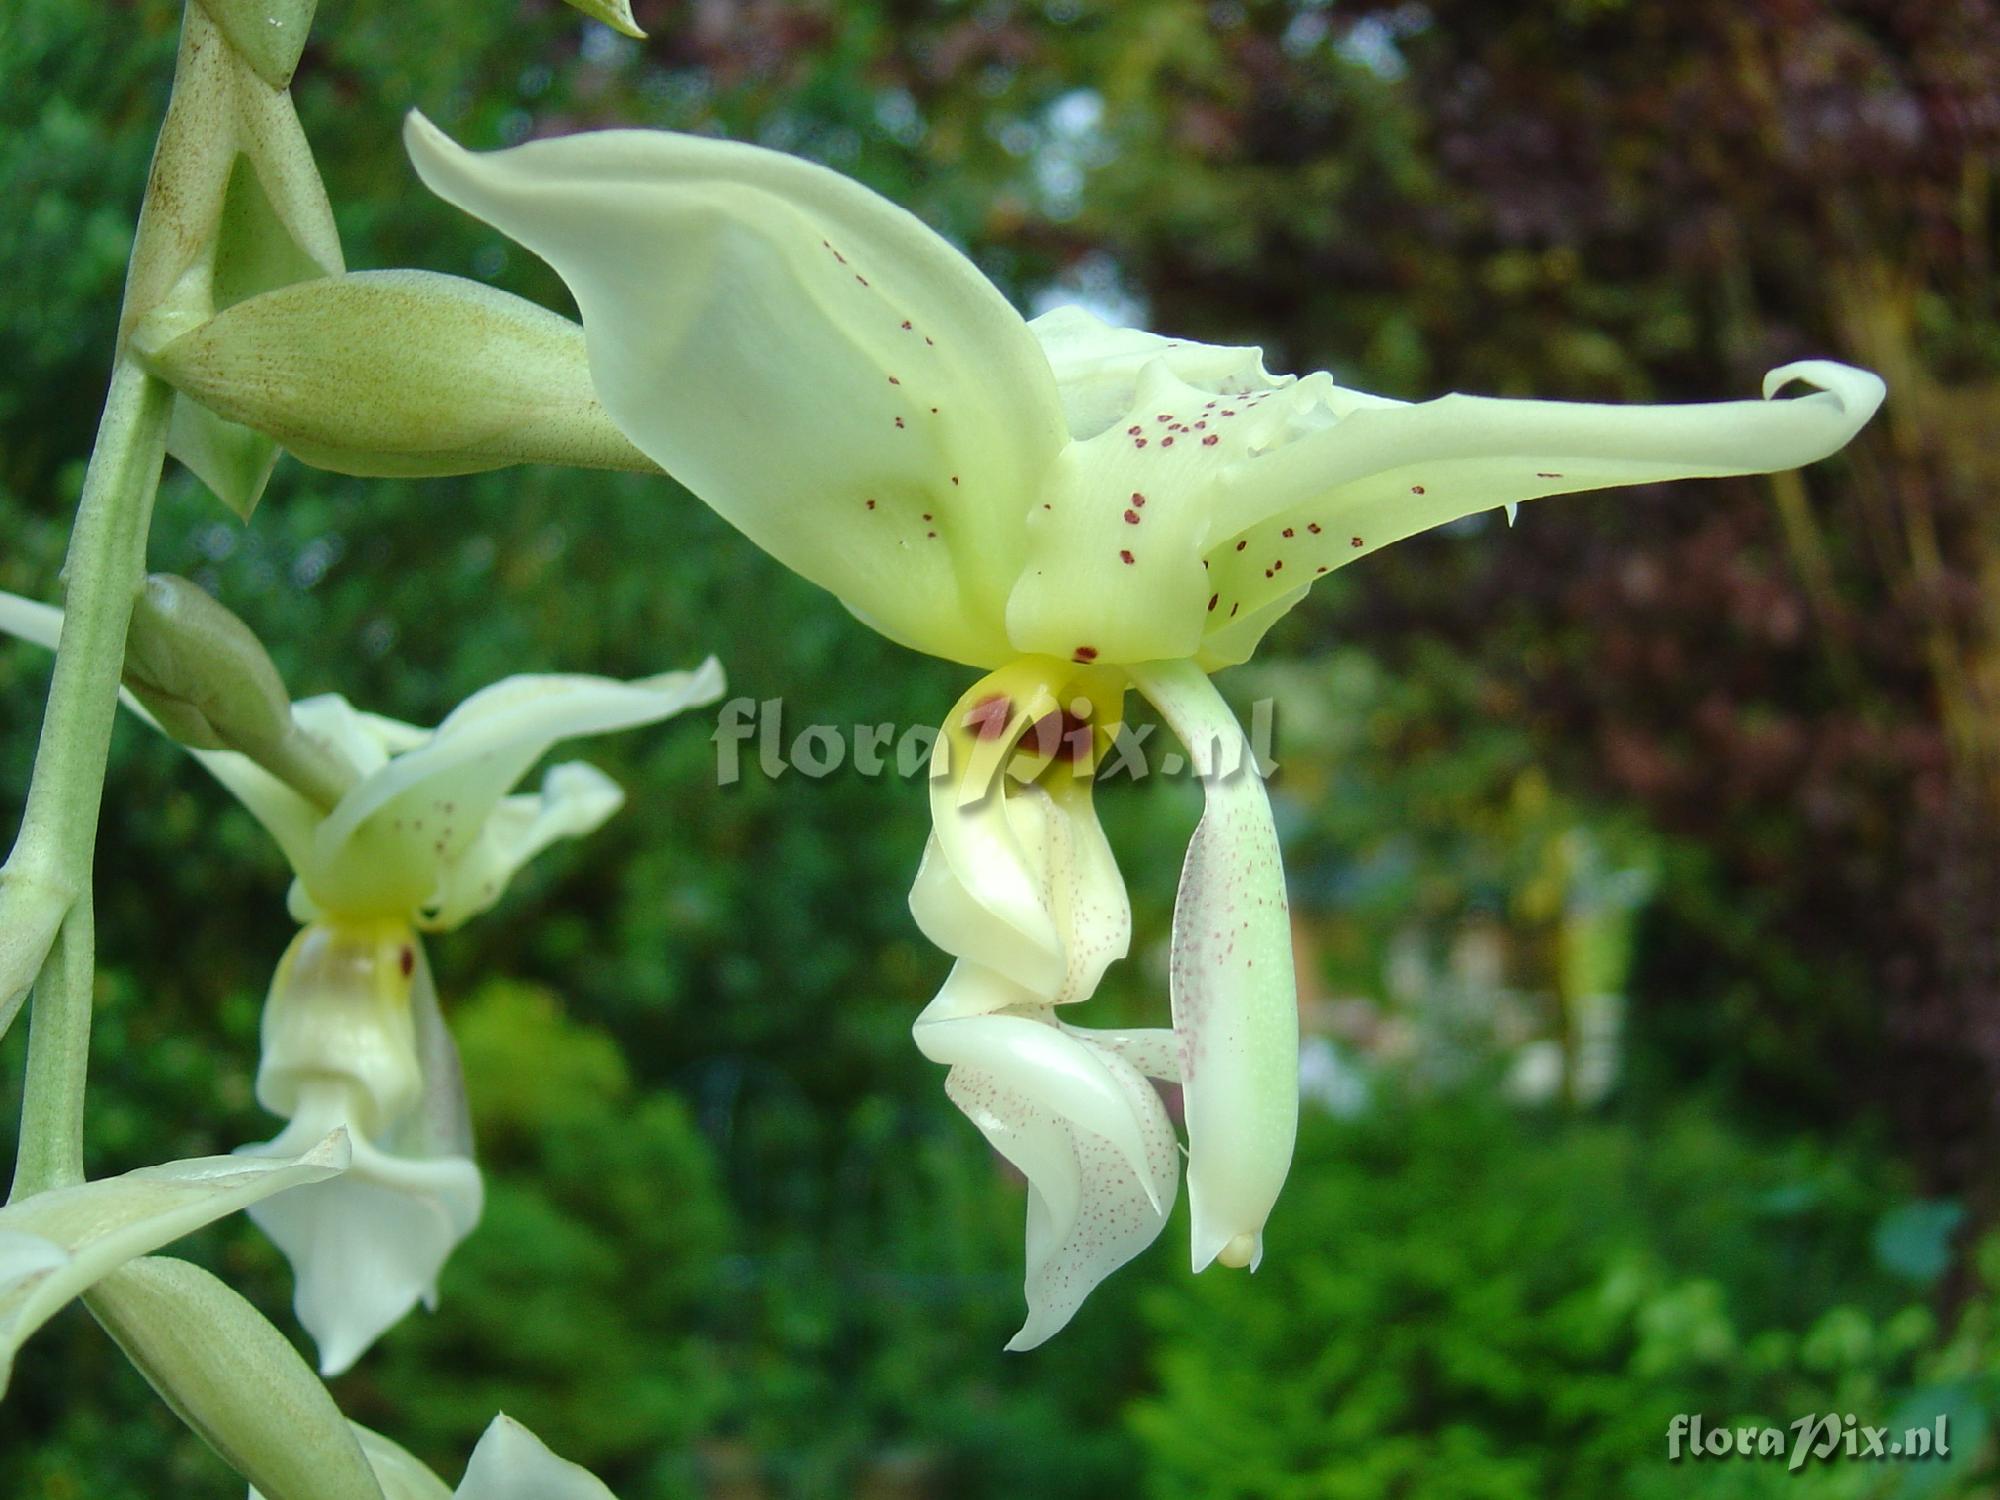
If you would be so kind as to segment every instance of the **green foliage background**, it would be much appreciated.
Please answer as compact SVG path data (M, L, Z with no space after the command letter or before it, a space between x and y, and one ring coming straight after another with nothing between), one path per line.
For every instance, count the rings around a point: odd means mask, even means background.
M547 270L417 189L396 137L411 106L476 147L610 122L719 132L816 157L864 179L955 237L1026 307L1079 294L1401 397L1457 388L1590 399L1685 399L1749 393L1762 370L1807 352L1850 358L1890 377L1891 407L1849 455L1796 479L1689 485L1531 507L1516 530L1456 527L1328 580L1224 690L1280 704L1278 805L1300 922L1307 1018L1368 1097L1308 1111L1297 1169L1257 1278L1186 1274L1177 1224L1042 1351L1001 1355L1018 1313L1022 1192L949 1107L906 1027L943 972L902 905L927 825L919 787L893 778L716 777L706 726L692 719L585 748L632 792L611 826L536 863L498 913L439 943L433 957L465 1058L491 1199L485 1224L447 1268L440 1312L405 1323L335 1388L345 1407L453 1474L495 1408L601 1472L627 1500L688 1495L1327 1497L1974 1496L1993 1488L1993 1084L2000 1075L1993 641L1994 171L2000 17L1985 3L1185 4L652 3L630 44L552 3L327 0L295 88L355 268L410 265L477 276L567 310ZM882 643L663 481L531 469L424 484L349 480L286 462L248 527L174 470L162 494L151 565L195 577L252 622L301 696L326 690L422 723L511 670L643 673L721 655L735 695L784 699L788 722L930 724L963 687L960 672ZM176 8L12 0L0 34L0 586L50 599L104 381L130 227L170 72ZM128 723L115 742L99 871L103 960L88 1162L100 1174L273 1134L250 1096L262 989L290 931L277 851L183 756ZM0 1420L0 1494L58 1498L235 1493L76 1308L27 1348ZM1902 1426L1951 1415L1953 1464L1668 1463L1671 1415L1776 1424L1819 1410ZM1162 945L1193 789L1148 782L1099 799L1132 887L1139 935L1093 1010L1130 1021L1164 1013ZM47 661L0 650L0 802L25 788ZM1507 1104L1503 1012L1567 1042L1566 1104ZM188 1245L290 1329L288 1271L240 1223ZM1610 994L1625 1012L1619 1089L1590 1105L1578 1074L1584 1005Z

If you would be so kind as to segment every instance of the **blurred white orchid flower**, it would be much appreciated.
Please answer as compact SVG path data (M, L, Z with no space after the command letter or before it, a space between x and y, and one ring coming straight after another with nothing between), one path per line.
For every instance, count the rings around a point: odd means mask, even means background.
M1151 1166L1154 1113L1117 1065L1125 1055L1055 1023L1053 1005L1086 997L1107 943L1122 953L1125 928L1104 910L1115 876L1085 800L1033 789L1052 757L1020 748L1021 726L1137 686L1212 774L1177 901L1171 966L1175 1052L1186 1099L1194 1264L1253 1265L1292 1150L1297 1105L1295 1000L1283 879L1267 798L1245 762L1241 732L1204 674L1242 660L1318 578L1389 543L1463 516L1573 490L1794 468L1837 451L1870 418L1884 394L1875 375L1824 360L1790 364L1765 377L1764 400L1643 408L1450 396L1414 405L1342 388L1328 375L1270 376L1258 351L1171 340L1062 308L1028 323L964 256L910 215L833 171L756 147L655 131L589 133L473 156L414 114L405 141L425 183L549 261L576 296L599 398L632 443L761 546L894 641L995 672L965 695L999 750L946 767L952 794L934 801L937 836L914 899L926 931L962 961L919 1026L919 1045L953 1067L953 1094L1002 1150L1031 1167L1030 1318L1017 1347L1061 1325L1079 1292L1157 1230L1167 1198ZM1116 1232L1089 1227L1092 1204L1114 1213ZM1065 679L1064 666L1108 675Z
M477 692L431 731L356 710L337 694L301 701L290 712L347 786L328 809L236 750L189 750L272 833L294 868L290 907L303 926L280 962L266 1002L258 1101L290 1122L277 1139L241 1150L283 1159L337 1126L353 1136L353 1165L344 1175L257 1205L251 1216L287 1254L296 1272L295 1310L319 1346L323 1374L340 1373L420 1300L433 1306L441 1264L478 1221L483 1199L455 1046L443 1022L419 931L446 931L492 905L521 866L556 839L588 834L620 807L624 794L605 774L579 761L550 768L537 795L508 793L558 740L655 722L720 697L725 683L712 658L697 669L627 682L573 675L515 676ZM0 594L0 631L53 648L61 628L60 610Z
M608 1488L585 1469L556 1455L522 1424L501 1413L485 1430L456 1489L449 1488L427 1465L399 1445L359 1423L350 1423L386 1500L616 1500ZM263 1500L253 1486L248 1500Z

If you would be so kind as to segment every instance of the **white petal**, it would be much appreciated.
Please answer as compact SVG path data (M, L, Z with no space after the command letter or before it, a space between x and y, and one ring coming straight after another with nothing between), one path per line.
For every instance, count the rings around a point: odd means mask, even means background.
M361 1424L349 1422L383 1492L383 1500L451 1500L452 1491L432 1470L400 1445Z
M1101 1050L1119 1057L1145 1076L1175 1083L1180 1081L1180 1052L1178 1038L1171 1028L1112 1029L1076 1027L1063 1023L1062 1030Z
M350 1140L338 1130L307 1142L307 1149L252 1163L233 1156L192 1159L143 1168L115 1177L35 1194L0 1210L0 1391L4 1391L16 1349L63 1304L127 1261L146 1254L214 1220L301 1183L310 1184L334 1176L349 1164Z
M586 1470L554 1454L526 1427L503 1414L494 1419L475 1448L456 1493L456 1500L615 1500L610 1489Z
M1122 1079L1123 1061L1091 1046L1046 1021L1008 1013L941 1020L920 1017L912 1032L920 1051L936 1063L967 1068L990 1078L995 1085L1074 1127L1106 1139L1137 1177L1149 1201L1160 1205L1172 1201L1173 1171L1159 1172L1151 1159L1146 1125Z
M401 913L459 898L447 888L446 871L468 851L502 797L550 747L560 740L655 722L719 697L724 688L720 669L712 659L693 673L670 673L631 682L577 675L523 675L484 688L460 705L422 745L394 757L381 770L360 782L318 827L311 864L301 871L312 897L322 908L354 914Z
M436 1277L452 1250L475 1227L483 1206L483 1187L477 1166L465 1157L407 1159L393 1156L364 1141L356 1141L353 1168L340 1178L292 1189L257 1205L250 1216L291 1261L296 1279L294 1310L319 1347L321 1374L331 1376L349 1369L376 1339L421 1301L434 1304ZM241 1156L281 1151L309 1117L304 1110L283 1135L267 1145L241 1148Z
M1220 630L1235 616L1249 616L1303 582L1402 538L1469 514L1553 494L1674 479L1772 472L1811 463L1841 449L1873 415L1885 392L1879 377L1829 361L1807 361L1770 372L1763 400L1648 407L1449 396L1420 404L1356 406L1331 425L1231 468L1218 493L1210 575L1220 603L1211 623ZM1821 387L1808 396L1769 399L1794 380ZM1240 660L1234 649L1210 654L1210 661Z
M1008 656L1000 621L1005 589L1022 558L1022 523L1040 473L1065 438L1049 365L1021 319L974 265L912 216L831 170L751 146L659 132L614 131L537 141L494 154L470 155L414 114L405 139L420 176L441 196L501 229L553 264L577 298L595 382L608 412L633 443L781 562L934 655L992 665Z
M1089 999L1107 966L1129 950L1131 922L1128 894L1084 783L1069 782L1060 798L1035 784L996 794L974 807L960 807L934 792L933 809L940 828L929 841L910 900L913 914L926 937L950 954L996 969L1052 1004Z
M584 762L568 762L549 768L538 794L506 797L485 821L474 843L447 868L438 904L423 915L426 928L449 931L494 904L514 876L533 857L559 839L581 837L597 829L624 804L624 793L611 778Z
M1269 390L1287 383L1265 372L1260 348L1210 345L1112 325L1083 309L1067 305L1042 314L1027 325L1042 346L1054 374L1070 434L1079 441L1099 435L1132 410L1141 372L1158 361L1182 380L1209 392Z
M1234 775L1205 775L1206 808L1189 847L1175 909L1171 962L1173 1016L1181 1047L1181 1069L1189 1143L1188 1186L1196 1272L1221 1255L1227 1264L1255 1266L1262 1256L1262 1230L1290 1167L1298 1112L1298 1024L1290 929L1280 852L1265 790L1240 727L1202 671L1184 661L1134 668L1132 679L1202 766L1212 746L1220 751L1214 767L1236 766Z
M1006 1346L1012 1351L1034 1348L1062 1329L1098 1283L1154 1241L1172 1207L1178 1164L1177 1147L1159 1095L1132 1066L1116 1055L1101 1052L1094 1060L1114 1081L1145 1144L1146 1170L1138 1172L1122 1148L991 1073L973 1066L954 1067L947 1078L946 1091L1001 1154L1025 1174L1030 1184L1024 1289L1028 1305L1028 1319Z

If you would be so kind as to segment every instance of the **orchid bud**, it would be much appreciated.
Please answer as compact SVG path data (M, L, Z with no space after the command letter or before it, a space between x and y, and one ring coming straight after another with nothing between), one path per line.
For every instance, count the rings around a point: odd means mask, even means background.
M303 928L282 957L266 1002L262 1026L262 1054L256 1082L257 1101L272 1112L288 1118L298 1112L303 1087L334 1078L348 1082L355 1127L373 1137L399 1119L421 1098L424 1081L410 999L417 958L414 935L406 924L392 919L362 919L314 923Z
M206 1271L171 1257L151 1257L130 1263L98 1284L85 1298L93 1314L172 1409L226 1461L271 1500L380 1500L382 1492L358 1441L323 1384L315 1378L288 1340L242 1297Z
M567 0L572 7L593 19L630 38L643 40L646 34L639 28L633 15L630 0Z
M366 476L426 476L475 472L525 462L658 472L606 417L592 385L581 328L532 303L465 279L418 271L357 273L293 284L249 298L148 354L149 368L218 415L261 431L313 466Z
M259 640L243 621L194 583L171 574L149 574L131 615L124 668L124 684L172 737L193 749L239 751L313 801L330 808L355 778L352 769L295 723L285 685Z

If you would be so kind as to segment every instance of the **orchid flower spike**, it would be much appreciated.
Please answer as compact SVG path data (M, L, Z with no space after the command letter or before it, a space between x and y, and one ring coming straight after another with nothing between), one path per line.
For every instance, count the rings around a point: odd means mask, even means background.
M1759 400L1641 408L1450 395L1414 405L1340 387L1330 375L1272 376L1259 349L1211 346L1113 326L1071 307L1026 322L963 255L909 214L829 169L751 146L645 130L581 134L474 156L413 114L405 141L425 183L549 261L576 297L597 395L630 442L765 549L892 640L988 672L947 719L941 743L961 746L933 800L936 832L912 901L924 930L960 962L917 1028L920 1048L952 1069L947 1086L983 1131L1030 1175L1028 1319L1016 1347L1059 1328L1087 1289L1157 1232L1171 1194L1172 1158L1158 1154L1159 1116L1133 1075L1177 1073L1186 1095L1193 1264L1255 1265L1292 1149L1297 1103L1295 1001L1282 870L1268 803L1237 726L1206 673L1244 660L1317 578L1403 538L1469 514L1577 490L1788 469L1834 454L1870 419L1885 391L1874 374L1819 359L1772 370ZM1176 906L1171 964L1173 1037L1094 1038L1058 1022L1055 1007L1082 1000L1127 940L1123 890L1079 783L1088 765L1023 743L1031 726L1110 719L1126 686L1148 698L1206 773L1207 811L1189 849Z
M538 793L509 795L516 784L558 740L655 722L719 698L725 684L712 658L697 669L627 682L584 676L516 676L480 690L431 731L355 710L337 694L301 701L289 710L342 790L327 807L235 750L189 751L270 830L293 866L290 909L302 926L278 966L265 1006L257 1094L262 1105L291 1122L272 1142L241 1148L248 1155L287 1158L338 1127L353 1138L353 1164L343 1175L256 1204L250 1215L289 1257L296 1273L295 1310L319 1345L323 1374L341 1373L420 1300L433 1306L441 1264L478 1221L483 1199L455 1046L444 1024L419 932L449 930L492 905L525 862L556 840L592 832L622 805L623 793L605 774L580 761L549 769ZM0 593L0 631L54 648L62 616L50 607Z

